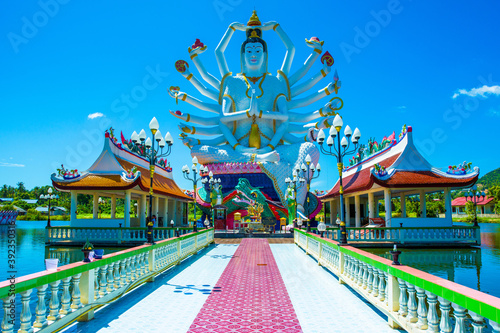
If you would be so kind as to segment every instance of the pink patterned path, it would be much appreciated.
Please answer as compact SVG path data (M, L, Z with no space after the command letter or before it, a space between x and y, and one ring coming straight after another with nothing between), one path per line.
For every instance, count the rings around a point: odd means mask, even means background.
M263 239L243 239L240 245L198 315L191 326L189 332L197 333L208 332L226 333L235 332L239 333L256 332L268 333L281 332L293 333L302 331L284 283L267 240Z

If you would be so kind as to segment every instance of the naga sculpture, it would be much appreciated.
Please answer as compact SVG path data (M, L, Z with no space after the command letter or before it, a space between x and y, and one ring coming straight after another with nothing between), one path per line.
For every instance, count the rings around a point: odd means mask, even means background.
M291 40L277 22L269 22L262 24L254 11L247 24L231 23L215 51L221 79L209 73L205 68L200 57L208 48L198 40L188 49L191 60L203 79L207 84L202 83L189 69L188 63L183 60L176 61L176 68L203 96L214 101L213 103L202 101L189 95L178 87L171 87L168 94L178 102L186 102L200 110L214 114L208 117L175 111L170 113L183 121L179 126L183 143L191 149L191 155L196 156L201 164L228 163L262 163L262 167L272 180L283 204L287 203L284 197L286 189L285 179L297 165L301 165L308 154L312 157L313 163L318 163L319 152L313 143L318 129L330 127L335 114L343 105L342 99L331 94L337 94L341 84L336 71L333 80L327 86L304 97L299 96L310 90L322 79L330 73L334 60L327 51L321 58L323 65L320 71L308 79L300 81L310 69L323 52L323 43L316 36L306 40L306 45L313 50L303 65L295 73L289 74L296 49ZM277 33L286 48L286 54L282 65L275 76L268 71L268 51L264 33ZM241 45L240 57L241 67L239 74L234 74L229 69L224 53L233 35L241 31L245 33L245 38ZM293 111L307 106L325 97L331 99L326 105L318 110L305 112ZM307 191L304 187L297 194L298 207L301 211ZM193 135L205 136L199 139Z

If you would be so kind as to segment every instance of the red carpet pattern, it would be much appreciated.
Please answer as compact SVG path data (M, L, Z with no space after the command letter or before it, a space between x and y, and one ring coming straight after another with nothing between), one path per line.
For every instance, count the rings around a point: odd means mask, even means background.
M243 239L240 245L199 313L190 328L188 332L198 333L207 332L227 333L234 332L240 333L259 332L266 333L285 332L289 333L302 332L302 330L269 245L266 239Z

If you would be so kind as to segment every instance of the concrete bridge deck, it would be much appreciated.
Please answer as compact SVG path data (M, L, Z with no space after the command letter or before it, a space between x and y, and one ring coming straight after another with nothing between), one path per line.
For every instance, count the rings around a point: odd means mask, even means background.
M338 284L338 279L294 244L277 244L264 239L243 239L240 243L212 245L156 278L154 282L146 284L113 303L97 311L94 319L88 322L76 323L68 327L64 332L275 332L398 332L388 326L386 317L345 285Z

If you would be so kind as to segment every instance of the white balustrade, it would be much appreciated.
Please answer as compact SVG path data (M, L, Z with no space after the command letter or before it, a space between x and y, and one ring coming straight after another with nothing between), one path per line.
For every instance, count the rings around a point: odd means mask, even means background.
M296 230L294 237L295 243L338 276L341 281L348 284L361 295L389 316L389 324L394 327L399 326L410 332L429 332L456 333L469 332L480 333L492 330L500 333L500 327L498 323L473 312L460 304L452 303L448 300L424 288L421 282L422 276L418 275L415 283L411 283L400 277L391 276L389 269L380 269L369 263L373 262L373 256L367 253L367 259L363 259L362 251L348 246L339 246L334 243L319 243L318 236L302 231ZM389 228L384 232L378 233L379 230L373 230L370 234L358 229L349 231L348 236L366 240L395 237L394 236L426 240L431 239L435 240L463 238L467 239L476 237L476 229L466 228L455 228L451 232L441 228L407 228L401 232L400 228ZM405 271L405 266L392 266L389 260L380 258L380 262L387 267L396 267L396 273L400 270ZM455 256L454 260L465 260L468 258L457 258L463 254L459 251ZM459 288L451 293L460 293ZM434 276L431 283L436 283ZM356 252L355 256L349 254ZM422 272L423 277L427 274ZM449 288L447 283L445 288ZM405 273L410 275L414 273Z
M7 296L11 285L8 281L0 283L0 290L3 306L3 315L1 326L1 333L14 333L14 327L19 327L18 333L32 333L41 329L51 331L59 329L69 322L79 317L83 320L90 320L93 316L93 308L98 304L102 304L118 298L129 290L130 286L148 280L170 266L191 255L213 242L213 229L208 229L195 234L171 240L163 244L159 241L155 247L140 253L134 253L134 248L115 254L110 254L110 258L116 256L116 260L112 261L107 264L85 269L86 263L76 267L82 270L76 274L69 274L54 281L55 273L43 272L49 276L49 283L36 286L32 288L19 291L21 306L20 314L16 319L15 312L15 295ZM103 238L117 237L117 232L122 230L106 229L96 234L95 229L77 229L53 228L47 230L47 234L53 239L85 237L89 236ZM62 262L70 259L57 253L52 253L51 257L58 257ZM64 275L66 269L62 265L58 270L57 274ZM31 295L36 290L36 300L32 300ZM30 300L33 304L34 312L33 317L30 306Z

